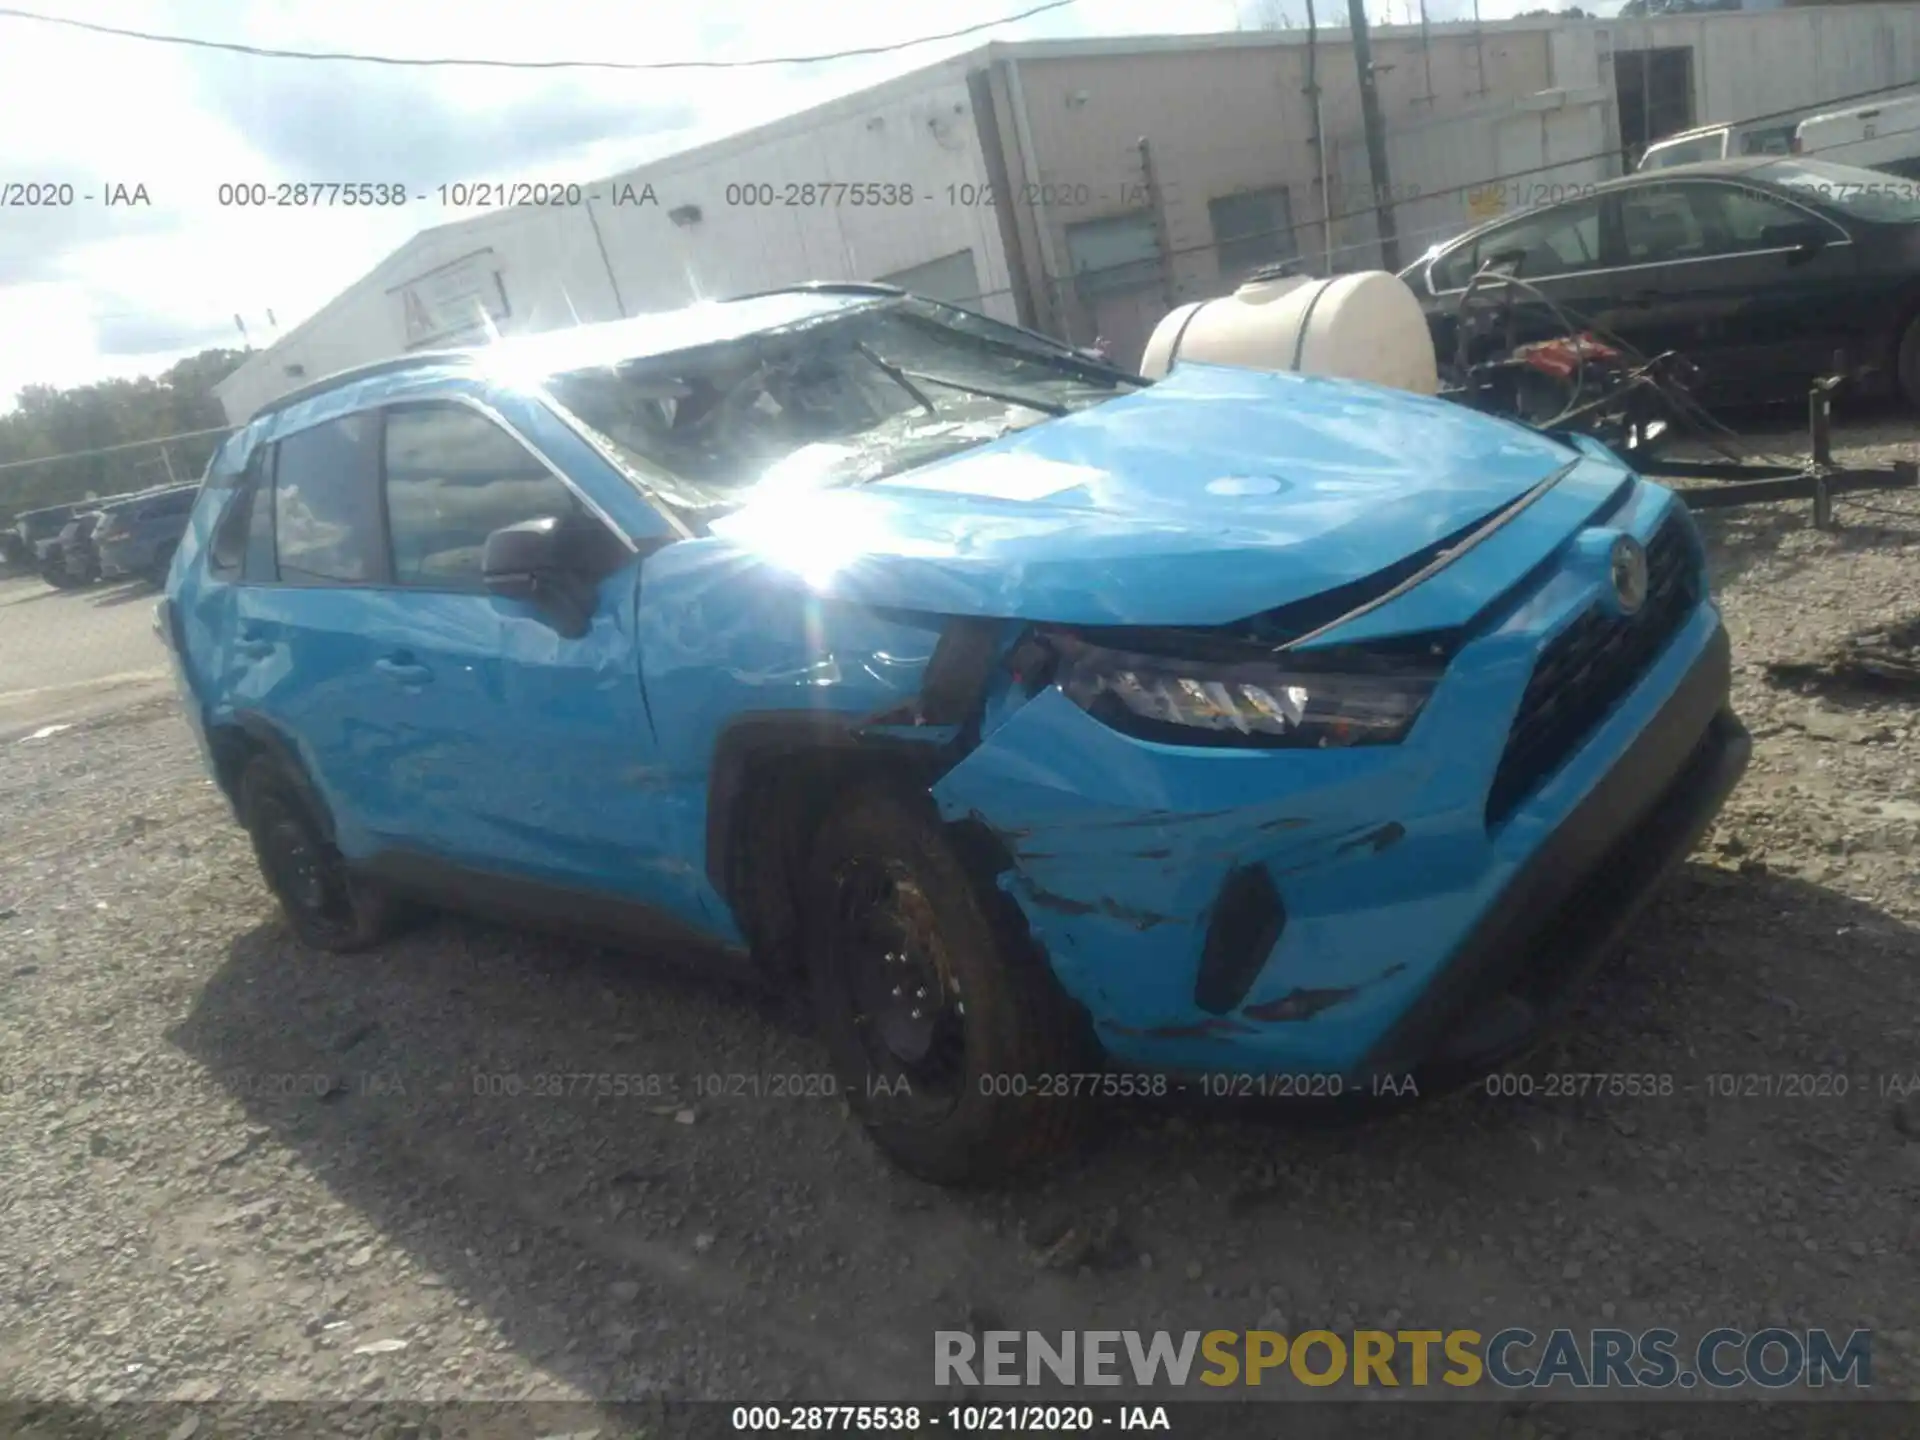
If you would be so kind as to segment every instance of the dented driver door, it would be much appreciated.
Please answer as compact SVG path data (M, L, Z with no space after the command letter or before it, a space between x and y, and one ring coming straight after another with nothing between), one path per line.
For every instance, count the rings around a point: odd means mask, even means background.
M390 407L385 416L383 478L393 581L378 637L395 790L413 797L397 845L461 867L569 888L603 890L646 902L657 899L661 827L649 784L656 747L641 690L633 617L641 561L634 555L598 579L584 626L565 625L533 602L488 593L480 568L487 536L506 526L548 517L596 524L566 480L482 407L445 400Z

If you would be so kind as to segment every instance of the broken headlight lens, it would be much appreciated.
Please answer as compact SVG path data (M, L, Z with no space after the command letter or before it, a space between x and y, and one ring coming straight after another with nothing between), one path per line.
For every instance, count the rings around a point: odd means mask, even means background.
M1431 695L1439 673L1371 673L1298 667L1271 661L1191 661L1072 643L1056 646L1060 661L1054 677L1066 694L1094 716L1126 732L1168 743L1300 748L1335 748L1396 743L1406 735Z

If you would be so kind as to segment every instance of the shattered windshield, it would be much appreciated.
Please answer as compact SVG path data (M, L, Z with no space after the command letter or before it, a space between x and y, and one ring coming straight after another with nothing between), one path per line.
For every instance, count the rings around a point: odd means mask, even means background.
M1100 403L1142 382L1042 338L957 309L905 297L847 310L726 343L553 376L546 387L557 402L596 433L651 489L677 508L700 513L728 509L776 492L870 482L995 439L1015 429Z

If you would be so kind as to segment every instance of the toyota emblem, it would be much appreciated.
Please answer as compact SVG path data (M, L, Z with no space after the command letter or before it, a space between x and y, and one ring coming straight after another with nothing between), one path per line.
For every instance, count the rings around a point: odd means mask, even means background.
M1628 535L1619 535L1614 542L1610 554L1610 576L1618 609L1624 616L1637 613L1646 600L1649 580L1646 552L1638 540Z

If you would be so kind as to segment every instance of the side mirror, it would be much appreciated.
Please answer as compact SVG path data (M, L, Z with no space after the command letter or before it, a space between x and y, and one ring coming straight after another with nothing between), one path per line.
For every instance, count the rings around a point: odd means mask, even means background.
M595 578L578 528L562 518L549 516L522 522L492 532L485 541L482 558L482 580L488 592L498 597L530 603L544 612L561 634L574 639L586 633L593 609Z

